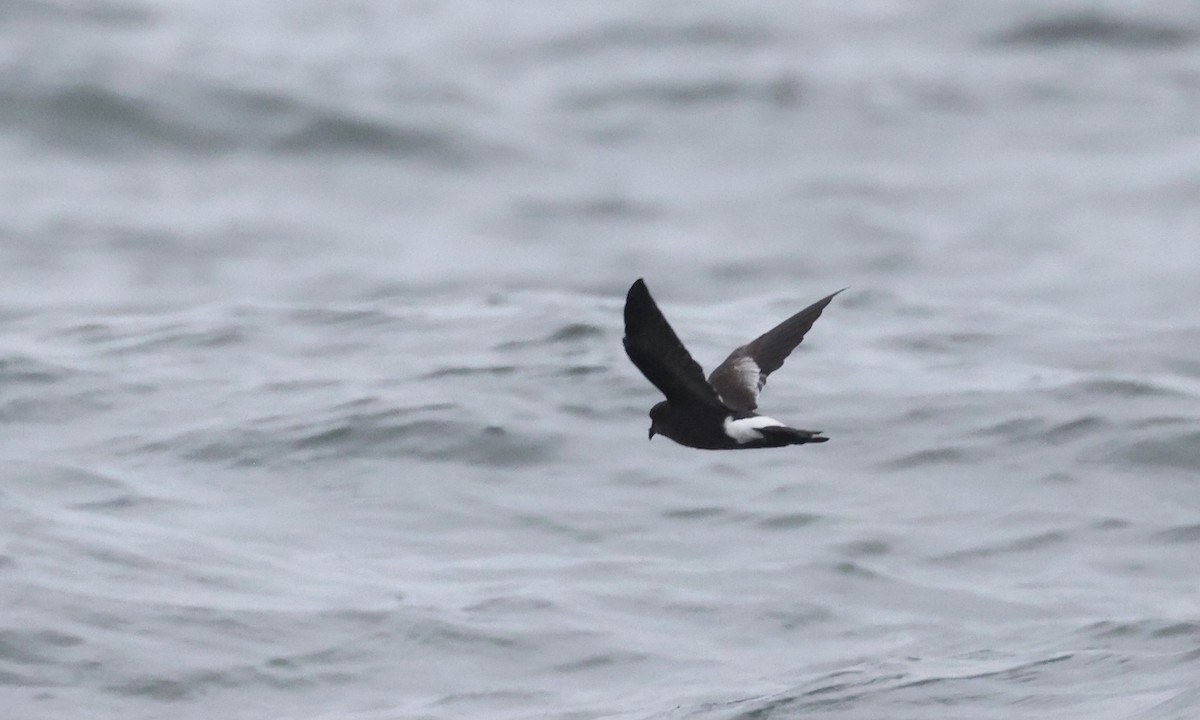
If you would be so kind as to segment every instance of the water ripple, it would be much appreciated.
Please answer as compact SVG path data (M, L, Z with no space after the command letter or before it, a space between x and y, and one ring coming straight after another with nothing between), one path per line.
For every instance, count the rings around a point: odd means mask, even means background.
M1126 444L1113 451L1111 455L1114 459L1137 466L1152 468L1166 468L1195 471L1200 469L1200 432L1191 432L1162 438L1146 439Z
M1186 27L1158 23L1150 20L1118 17L1091 10L1087 10L1049 17L1024 21L993 36L991 42L1003 45L1042 47L1050 48L1068 45L1084 44L1129 49L1171 48L1193 43L1196 39L1196 32Z

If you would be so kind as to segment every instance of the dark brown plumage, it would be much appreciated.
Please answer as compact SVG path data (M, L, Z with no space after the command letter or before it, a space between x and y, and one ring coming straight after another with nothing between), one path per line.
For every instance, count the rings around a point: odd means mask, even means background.
M829 295L788 318L753 341L734 350L713 372L707 380L727 406L739 411L748 412L757 409L757 398L765 384L768 375L781 367L786 359L801 342L825 308L842 289Z
M779 368L801 340L837 292L809 306L753 341L736 349L706 380L702 370L679 339L653 300L643 280L639 279L628 290L624 314L626 329L624 346L632 362L667 398L650 410L652 424L648 435L662 434L686 446L707 449L738 449L779 446L827 441L819 432L786 427L780 422L757 413L757 398L769 374Z

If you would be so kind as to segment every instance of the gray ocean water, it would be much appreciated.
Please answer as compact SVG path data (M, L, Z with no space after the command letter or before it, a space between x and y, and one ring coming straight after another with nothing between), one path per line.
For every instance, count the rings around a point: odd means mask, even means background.
M572 719L1195 719L1200 711L1200 6L1189 1L742 0L230 2L0 0L0 718ZM623 292L641 276L704 367L815 299L848 285L761 397L765 413L830 435L828 444L746 453L699 452L646 436L648 408L660 398L621 350Z

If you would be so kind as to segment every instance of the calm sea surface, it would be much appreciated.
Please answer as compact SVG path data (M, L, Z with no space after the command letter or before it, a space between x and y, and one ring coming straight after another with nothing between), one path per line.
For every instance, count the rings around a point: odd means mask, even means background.
M1195 719L1200 710L1200 8L1192 1L743 0L231 2L0 0L0 717L9 718L392 720L620 719ZM813 300L849 284L762 395L765 413L830 435L827 445L743 453L698 452L646 437L648 408L660 398L621 350L623 292L641 276L704 367Z

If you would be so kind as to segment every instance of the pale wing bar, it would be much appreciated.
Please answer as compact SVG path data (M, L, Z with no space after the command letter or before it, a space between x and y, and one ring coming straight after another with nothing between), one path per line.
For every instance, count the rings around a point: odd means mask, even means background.
M724 403L732 409L742 412L750 412L756 409L758 395L765 385L767 376L781 367L786 359L801 342L825 308L843 289L831 294L800 311L749 343L736 349L710 374L709 383L717 392Z

